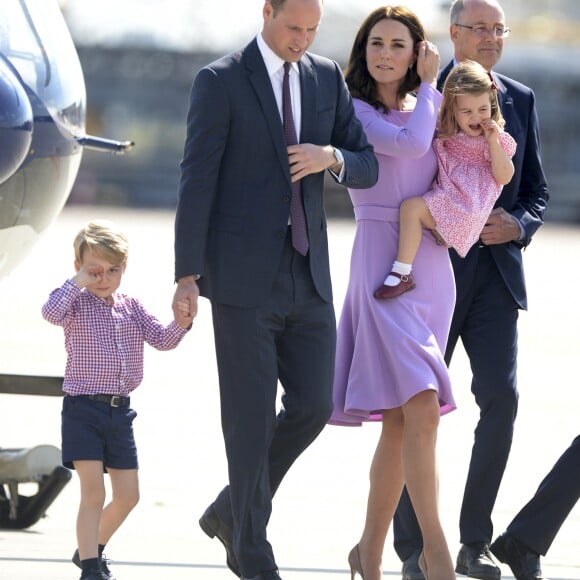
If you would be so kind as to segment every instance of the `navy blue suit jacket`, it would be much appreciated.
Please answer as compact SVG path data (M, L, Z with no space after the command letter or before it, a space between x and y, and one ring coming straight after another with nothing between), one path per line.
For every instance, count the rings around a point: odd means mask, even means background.
M288 224L291 192L289 165L282 123L269 76L255 38L248 46L201 69L194 80L191 95L175 229L175 279L192 274L200 274L200 294L220 303L251 308L262 303L268 295L278 268ZM328 59L307 53L299 63L302 101L301 142L322 145L332 144L343 152L346 172L343 184L351 188L369 188L377 181L378 169L376 158L357 119L339 65ZM324 171L303 178L302 186L310 246L309 254L312 277L317 291L325 301L332 301L331 283L328 259L327 225L323 204Z
M504 186L501 194L495 205L504 209L519 220L523 227L524 235L523 240L490 246L491 254L506 285L519 307L523 309L527 309L527 298L521 250L529 244L534 233L543 223L543 216L549 196L540 156L540 145L538 121L533 90L503 75L493 72L493 77L498 87L498 94L501 111L506 122L505 130L514 138L517 144L516 152L512 160L515 168L514 176L510 182ZM463 260L454 250L450 250L458 291L469 284L475 273L478 257L476 244ZM451 61L439 76L438 87L441 91L444 82L453 66Z

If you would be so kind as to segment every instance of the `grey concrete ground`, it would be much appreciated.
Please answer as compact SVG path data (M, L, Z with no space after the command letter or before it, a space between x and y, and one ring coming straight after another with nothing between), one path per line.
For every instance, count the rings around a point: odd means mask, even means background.
M224 552L217 540L209 540L197 526L197 519L227 478L219 418L219 404L209 305L204 300L193 330L177 350L163 354L147 347L145 380L132 399L138 414L136 433L140 456L141 502L106 549L119 580L233 578L225 566ZM498 534L531 495L549 468L578 432L580 404L579 376L580 306L577 300L580 274L576 259L580 245L580 228L545 225L525 254L530 294L530 311L520 314L520 375L521 404L512 454L495 509L494 522ZM171 319L173 213L86 207L68 208L23 265L0 285L0 373L62 374L65 359L61 330L43 321L38 311L49 292L72 273L72 239L83 222L94 217L108 217L123 225L130 238L132 253L122 289L141 298L148 308L163 320ZM348 578L346 555L359 538L365 510L369 464L378 433L376 425L359 428L328 427L290 472L276 498L269 532L284 579ZM28 530L15 532L0 531L0 580L78 580L78 570L69 562L75 545L75 521L78 498L77 480L73 478L41 521ZM459 410L442 419L439 441L442 517L454 557L458 550L458 514L477 411L469 391L470 374L465 356L461 348L453 360L451 371ZM47 443L59 446L59 398L0 395L0 446L19 447ZM543 563L545 575L551 579L580 579L580 512L577 506L568 519ZM346 288L353 223L336 221L330 225L332 266L338 311ZM384 551L384 576L400 578L400 565L393 550L391 533ZM502 566L505 578L512 577L507 567Z

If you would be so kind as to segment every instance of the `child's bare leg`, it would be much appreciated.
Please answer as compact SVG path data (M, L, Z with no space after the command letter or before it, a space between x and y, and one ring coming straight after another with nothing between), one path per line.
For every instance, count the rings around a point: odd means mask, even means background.
M98 544L105 545L111 537L120 526L134 507L139 502L139 494L138 471L135 469L118 469L108 468L111 481L112 493L112 500L103 510L100 522L98 534Z
M423 228L433 229L436 225L425 202L422 197L412 197L403 201L400 207L400 228L397 261L407 264L412 264L416 256L420 244Z
M101 461L84 460L73 462L80 481L80 493L81 497L77 520L77 538L80 560L98 558L98 531L105 498L105 490L103 476L103 465Z

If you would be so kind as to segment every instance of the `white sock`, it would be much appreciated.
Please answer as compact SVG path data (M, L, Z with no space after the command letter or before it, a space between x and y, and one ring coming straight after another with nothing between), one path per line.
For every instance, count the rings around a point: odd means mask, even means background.
M412 270L412 264L408 264L400 262L395 260L392 267L391 271L401 275L401 276L410 274ZM392 275L390 275L385 279L384 284L388 286L397 286L401 282L400 278Z

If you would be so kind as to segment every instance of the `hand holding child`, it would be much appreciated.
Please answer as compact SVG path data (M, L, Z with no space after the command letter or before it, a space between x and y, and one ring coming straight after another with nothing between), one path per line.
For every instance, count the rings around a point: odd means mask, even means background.
M198 306L199 289L196 282L196 279L192 274L179 279L175 291L172 303L172 307L174 314L176 322L180 316L187 316L189 326L197 314ZM184 309L187 305L187 310Z
M190 312L190 301L186 298L178 300L174 309L174 316L175 322L184 328L188 328L192 324L193 318Z

